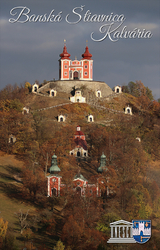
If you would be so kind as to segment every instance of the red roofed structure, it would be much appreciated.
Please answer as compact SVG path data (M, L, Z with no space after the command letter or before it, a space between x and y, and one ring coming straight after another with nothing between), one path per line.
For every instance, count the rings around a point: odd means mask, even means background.
M70 150L70 155L74 155L76 157L86 157L88 156L87 143L85 139L85 135L84 134L81 130L81 127L79 126L77 126L76 132L74 138L74 144L75 148L71 151Z
M63 50L63 51L60 55L61 59L65 59L72 60L68 57L70 57L70 55L67 51L67 48L65 44Z
M70 55L67 50L66 43L64 43L64 46L63 51L60 55L59 64L59 79L62 80L93 80L93 60L91 59L92 55L93 54L89 53L89 49L88 46L86 46L85 51L82 55L82 59L81 60L77 60L76 57L73 61L70 59Z
M86 45L85 51L82 55L83 59L82 60L86 59L89 60L93 60L91 59L92 55L92 54L89 53L88 45L87 47Z

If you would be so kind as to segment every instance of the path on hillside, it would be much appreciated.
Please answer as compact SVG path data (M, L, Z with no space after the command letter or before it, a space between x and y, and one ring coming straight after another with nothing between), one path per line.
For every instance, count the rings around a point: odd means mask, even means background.
M58 107L66 105L72 104L74 103L64 103L60 104L53 106L48 107L35 110L31 111L31 113L39 111L48 110L49 109Z
M115 113L113 112L124 114L124 112L122 111L117 110L105 107L106 106L98 105L97 103L89 102L85 102L89 105L94 106L98 109L110 111L110 112ZM59 104L52 106L39 109L31 111L31 113L36 112L37 112L50 109L60 107L65 105L69 105L76 104L71 102L69 103L65 103Z

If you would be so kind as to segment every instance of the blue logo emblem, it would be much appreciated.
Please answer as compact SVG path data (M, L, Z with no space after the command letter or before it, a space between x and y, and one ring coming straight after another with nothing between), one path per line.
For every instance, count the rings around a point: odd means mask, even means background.
M132 230L133 238L134 238L136 242L141 243L145 243L150 239L151 235L151 220L132 220L133 225Z

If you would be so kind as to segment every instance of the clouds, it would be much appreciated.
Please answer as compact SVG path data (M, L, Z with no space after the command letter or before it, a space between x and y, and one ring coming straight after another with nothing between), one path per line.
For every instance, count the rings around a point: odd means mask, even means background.
M44 80L58 79L58 63L59 55L63 49L63 42L66 38L67 48L73 60L76 55L79 60L86 46L86 40L88 40L89 49L93 56L94 64L94 79L104 81L112 87L116 84L128 83L130 81L141 80L145 85L152 89L155 98L160 98L160 93L156 90L159 89L160 45L159 22L159 6L157 0L154 1L154 5L151 1L137 1L115 0L111 1L107 0L92 1L54 0L37 0L33 1L27 0L17 1L2 1L0 25L0 51L1 55L0 68L1 77L0 82L2 88L9 83L13 84L28 81L32 84L36 79L41 82ZM107 38L101 42L94 42L90 37L92 32L100 36L99 31L99 27L104 23L92 22L85 22L82 20L76 24L68 24L65 19L67 13L72 20L78 18L78 15L73 18L72 9L84 5L83 11L77 10L83 17L88 9L92 14L103 15L101 14L109 15L112 13L119 14L124 14L125 18L124 24L129 31L135 28L150 30L154 35L149 39L119 39L119 41L114 43ZM8 20L12 17L9 12L14 6L26 6L31 9L31 14L41 15L48 14L54 9L56 14L62 11L62 21L58 22L37 22L15 23L11 24Z

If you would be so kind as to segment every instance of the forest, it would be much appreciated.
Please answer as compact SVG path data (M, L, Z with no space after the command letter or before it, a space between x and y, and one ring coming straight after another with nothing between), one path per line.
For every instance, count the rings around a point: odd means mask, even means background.
M11 250L21 249L56 250L100 250L135 249L135 244L106 244L110 236L110 223L121 219L128 221L144 219L152 220L152 236L146 244L136 244L136 249L153 249L158 250L160 245L160 118L160 101L153 98L152 91L140 81L135 81L123 87L123 93L114 95L108 99L102 98L93 104L81 103L68 104L50 109L39 111L40 109L67 102L63 93L58 93L56 97L49 97L35 94L31 92L31 84L26 82L20 86L16 85L9 85L0 91L0 216L0 249ZM53 154L56 154L61 172L62 180L66 187L61 197L47 197L47 176ZM101 197L96 197L86 193L85 196L79 196L73 189L68 189L78 171L91 183L99 181L101 189ZM88 149L88 157L84 159L77 159L69 154L74 144L74 134L78 125L82 128L86 138ZM103 152L106 156L107 161L106 166L108 170L97 174L97 169L100 165L100 158ZM67 118L64 123L58 123L56 117L60 114L65 114ZM132 109L133 116L124 114L123 109L129 105ZM94 115L94 123L88 123L86 117L89 113ZM29 113L22 112L24 107L29 107ZM107 188L111 191L109 196L106 192ZM88 90L83 87L82 93Z

